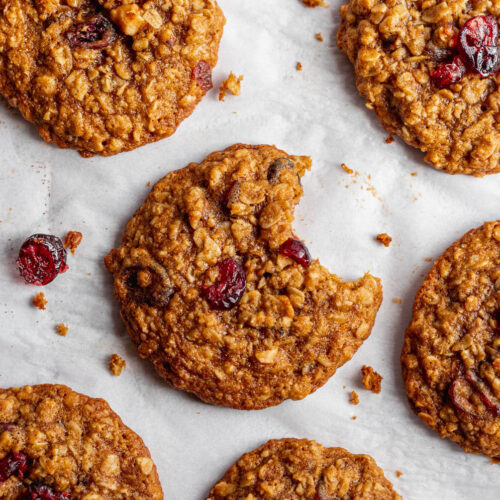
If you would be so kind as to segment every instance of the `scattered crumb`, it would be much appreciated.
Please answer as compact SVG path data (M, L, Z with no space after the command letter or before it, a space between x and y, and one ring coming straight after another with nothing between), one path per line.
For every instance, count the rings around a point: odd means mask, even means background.
M432 257L429 257L424 259L426 262L432 262L433 260L433 258Z
M70 249L71 253L74 255L75 252L77 248L80 244L82 240L82 233L77 231L69 231L66 236L64 243L64 246Z
M117 354L113 354L110 359L109 366L110 371L111 371L114 376L120 376L122 372L122 370L126 367L126 363L124 359L123 359Z
M46 308L47 301L43 292L41 292L33 298L33 305L39 309L41 310L45 310Z
M303 4L308 7L329 7L329 4L326 3L322 0L302 0Z
M392 239L389 235L385 233L382 233L377 235L376 239L380 242L386 247L388 247L390 244L392 240Z
M343 385L343 389L345 390L346 389L346 385Z
M357 416L352 416L351 418L352 420L356 420L357 418Z
M390 143L394 142L394 138L390 135L385 139L385 143L387 144L391 144Z
M320 42L323 42L324 40L324 39L321 32L315 34L315 38Z
M302 71L303 68L301 62L297 62L296 68L298 71Z
M381 384L383 377L375 371L374 371L372 367L364 365L361 370L363 376L362 381L364 388L373 392L377 394L381 392Z
M219 101L224 101L225 96L228 91L233 95L237 96L240 95L241 89L241 82L243 79L243 74L238 77L231 71L227 79L221 84L220 88L219 97Z
M147 186L148 187L152 186L151 185L151 181L148 181Z
M400 304L402 303L402 299L395 297L394 299L393 297L393 302L396 303Z
M359 403L359 395L354 391L352 391L350 400L351 404L356 405L360 404Z
M396 469L396 474L398 478L402 476L403 474L401 471L397 470Z
M67 334L68 330L68 326L64 324L59 324L56 329L57 333L61 336L65 337Z
M411 176L416 176L419 174L417 172L413 172L412 171Z
M342 163L341 166L344 171L349 174L351 174L355 171L351 169L344 163Z

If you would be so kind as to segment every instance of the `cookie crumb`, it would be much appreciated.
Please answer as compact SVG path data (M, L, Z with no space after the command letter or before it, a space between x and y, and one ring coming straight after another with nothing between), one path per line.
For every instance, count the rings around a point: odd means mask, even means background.
M41 292L33 298L33 305L39 309L41 310L45 310L46 308L46 304L48 303L43 292Z
M357 418L357 416L352 416L351 418L352 420L356 420Z
M412 171L411 176L416 176L419 174L417 172L413 172Z
M432 257L429 257L424 259L426 262L432 262L433 260L433 258Z
M82 233L77 231L69 231L66 236L64 243L64 246L68 248L71 252L73 256L77 248L80 244L82 240Z
M324 40L324 39L321 32L319 32L315 34L316 41L317 39L319 42L323 42Z
M377 235L376 239L380 242L386 247L388 247L390 244L392 240L392 239L389 235L385 233L382 233Z
M302 0L303 4L308 7L329 7L330 5L326 3L322 0Z
M231 71L227 79L221 84L219 94L219 101L224 101L227 92L229 91L232 95L239 96L241 91L241 82L243 79L243 75L237 76Z
M351 174L355 171L351 169L344 163L341 163L341 166L344 171L349 174Z
M403 303L402 302L402 299L401 299L397 297L395 297L394 299L393 297L393 302L399 304Z
M124 359L122 358L117 354L113 354L110 359L109 366L110 371L111 371L114 376L120 376L122 372L122 370L126 367L126 363Z
M364 388L373 392L377 394L381 392L381 384L383 377L375 371L374 371L372 367L364 365L361 370L363 376L362 381Z
M390 135L385 139L385 143L387 144L391 144L395 139Z
M351 404L356 405L360 404L359 403L359 395L354 391L352 391L350 400Z
M401 471L397 470L396 471L396 475L398 478L402 476L403 474Z
M59 335L65 337L67 334L68 330L68 326L62 323L57 326L56 330Z
M298 71L302 71L303 68L301 62L297 62L296 68Z

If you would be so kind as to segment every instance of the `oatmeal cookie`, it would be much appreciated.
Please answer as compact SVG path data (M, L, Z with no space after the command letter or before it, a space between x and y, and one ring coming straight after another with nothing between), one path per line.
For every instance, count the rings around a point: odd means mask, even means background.
M498 71L498 23L500 12L497 2L468 2L461 0L419 2L408 0L352 0L341 8L342 23L337 34L338 47L348 56L354 67L356 85L368 108L373 110L389 133L399 135L404 141L426 153L425 160L436 168L451 174L467 174L478 176L500 172L500 124L498 111L500 104L500 77ZM467 40L474 42L472 47L467 46Z
M0 0L0 91L12 105L18 108L25 118L36 125L43 139L64 148L75 148L86 158L97 154L106 156L129 150L171 135L211 87L211 72L217 61L217 53L225 18L214 0Z
M76 393L63 385L39 385L0 390L0 498L7 500L23 498L62 500L66 499L99 500L126 498L137 498L162 500L163 496L157 473L149 452L140 437L126 427L105 401Z
M293 235L294 208L303 193L300 179L311 166L309 157L292 156L271 146L235 145L223 151L213 153L202 162L171 173L157 183L142 206L127 224L120 247L111 251L104 262L114 277L114 288L121 307L121 315L141 357L150 359L161 376L175 387L189 391L208 403L243 409L259 409L278 404L285 399L302 399L324 384L355 352L369 335L382 299L382 288L379 280L368 274L356 282L344 282L311 258L305 245Z
M341 448L326 448L314 441L303 439L282 439L269 441L261 447L242 456L226 473L222 480L213 487L207 500L225 499L230 500L259 499L292 500L331 500L335 499L352 500L401 500L400 496L394 491L392 485L384 476L383 472L371 457L366 455L354 455Z
M481 453L493 458L500 458L500 221L495 221L469 232L449 248L433 265L416 296L412 321L406 332L401 358L404 381L410 404L417 415L443 438L447 437L456 442L468 452Z

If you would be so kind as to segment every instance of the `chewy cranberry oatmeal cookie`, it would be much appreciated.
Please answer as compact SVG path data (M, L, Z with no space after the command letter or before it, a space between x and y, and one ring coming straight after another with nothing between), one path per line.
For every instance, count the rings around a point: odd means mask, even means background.
M500 90L498 35L499 6L497 1L478 1L452 0L445 2L430 0L423 2L407 0L352 0L341 8L342 23L337 35L338 45L346 54L354 66L356 85L368 108L374 110L383 125L390 133L400 135L407 143L426 152L425 160L436 168L451 174L463 173L478 176L500 172L500 129L499 124Z
M29 121L34 123L45 141L54 142L60 147L77 149L82 156L111 155L138 147L171 135L185 118L190 115L204 94L212 87L211 72L217 61L217 53L225 18L214 0L1 0L0 5L0 91Z
M136 498L161 500L163 496L157 473L149 452L140 437L126 427L105 401L76 393L67 387L59 385L39 385L0 390L0 498L7 500L63 500L67 499L96 500L115 500L121 498Z
M308 157L291 156L271 146L234 145L224 151L213 153L202 162L171 173L157 183L143 205L128 223L120 247L111 251L104 261L113 275L115 292L120 304L122 317L141 357L150 359L161 376L175 387L192 392L206 402L242 409L259 409L278 404L285 399L302 399L324 384L351 357L369 335L382 299L381 282L368 274L356 282L344 282L311 258L305 245L294 236L292 225L294 209L303 193L300 180L312 163Z
M464 448L467 452L482 453L493 458L500 458L500 221L495 221L469 232L449 248L434 264L416 296L412 321L406 332L401 359L406 390L412 408L425 423L437 431L442 438L448 437Z
M229 500L260 499L291 500L332 500L336 499L351 500L401 500L400 496L394 491L392 485L384 476L383 472L371 457L366 455L354 455L341 448L326 448L315 442L304 439L282 439L269 441L259 448L242 456L226 473L223 479L213 487L207 500L225 499Z

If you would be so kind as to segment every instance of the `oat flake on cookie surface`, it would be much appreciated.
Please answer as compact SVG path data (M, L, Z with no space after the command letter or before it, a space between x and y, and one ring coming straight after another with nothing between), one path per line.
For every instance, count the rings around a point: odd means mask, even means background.
M373 459L367 455L354 455L341 448L326 448L316 442L305 439L283 439L270 441L260 447L242 456L226 473L222 480L213 487L207 500L255 500L260 499L293 500L402 500Z
M0 390L0 498L7 500L26 500L33 499L56 500L74 499L89 500L143 499L162 500L163 494L155 466L141 438L126 426L103 399L96 399L74 392L66 386L48 384Z
M482 0L471 2L464 0L437 1L383 0L352 0L341 8L342 21L337 36L338 47L347 55L354 67L356 85L368 108L374 110L382 124L388 132L402 137L404 141L426 153L425 160L436 168L451 174L467 174L478 176L500 172L500 106L498 40L499 3L495 0ZM491 63L487 71L482 66L487 59ZM470 62L464 55L469 50Z
M142 206L127 224L120 247L111 251L104 261L113 275L115 293L120 303L122 317L141 357L150 359L160 375L173 386L193 393L206 402L242 409L258 409L276 405L288 398L301 399L318 389L351 357L369 335L382 299L381 281L368 274L356 282L344 282L311 258L306 247L293 233L294 209L303 193L300 179L311 166L309 157L292 156L271 146L248 146L240 144L210 155L202 162L171 173L157 183Z
M485 223L482 227L472 230L452 245L433 265L416 296L412 321L406 332L401 358L404 381L410 404L417 415L443 438L448 437L464 448L467 452L482 453L492 458L500 458L500 221Z
M181 122L192 113L198 102L212 85L211 72L217 61L217 53L225 18L214 0L19 0L0 0L0 91L12 106L19 108L25 118L36 125L42 138L61 147L77 149L83 156L110 155L129 150L173 134Z

